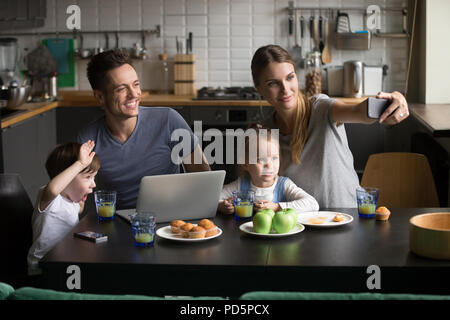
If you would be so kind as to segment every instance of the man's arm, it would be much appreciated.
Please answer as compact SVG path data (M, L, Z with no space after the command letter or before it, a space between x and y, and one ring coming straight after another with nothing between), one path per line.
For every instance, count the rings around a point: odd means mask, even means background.
M187 172L192 172L209 171L211 170L206 158L204 154L199 145L197 145L193 152L190 155L183 159L183 163L184 167Z

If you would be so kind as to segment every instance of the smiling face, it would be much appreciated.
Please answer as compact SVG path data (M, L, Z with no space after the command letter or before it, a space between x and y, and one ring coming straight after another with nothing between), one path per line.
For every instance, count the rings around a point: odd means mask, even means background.
M138 108L141 97L140 83L135 69L130 64L125 64L109 71L108 70L107 76L108 80L105 89L101 91L99 90L94 90L94 94L102 105L105 107L105 113L110 116L121 119L126 119L138 116Z
M97 172L83 172L78 174L64 190L61 194L66 198L74 202L86 201L87 195L92 192L96 185L94 180Z
M249 173L252 182L255 186L263 188L269 187L273 185L278 174L280 162L279 155L279 144L277 140L269 138L267 139L259 138L258 145L258 153L257 162L254 164L248 164L244 165L244 169Z
M262 71L259 76L258 83L256 87L260 95L261 95L274 107L278 110L293 110L297 107L298 87L298 81L294 67L290 62L270 62Z

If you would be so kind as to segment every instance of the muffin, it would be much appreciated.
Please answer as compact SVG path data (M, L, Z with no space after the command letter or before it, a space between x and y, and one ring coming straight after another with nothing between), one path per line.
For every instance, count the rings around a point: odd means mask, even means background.
M376 220L382 221L386 221L388 220L391 213L390 212L386 207L382 206L381 206L377 208L375 212L375 216Z
M187 238L189 237L189 231L195 226L191 223L186 223L180 227L180 230L182 237Z
M198 226L200 226L206 229L206 228L211 226L212 224L214 227L214 223L211 220L207 219L202 219L198 224Z
M203 219L199 222L198 226L199 226L203 227L206 231L205 237L210 237L215 235L218 233L218 229L217 228L211 220L207 219Z
M180 227L187 223L186 222L181 220L173 220L170 224L171 229L172 233L180 233Z
M339 213L335 215L333 219L333 222L340 222L344 221L345 217L341 214L339 214Z
M200 238L204 238L206 233L206 231L203 227L199 226L194 226L188 233L189 238L195 239Z

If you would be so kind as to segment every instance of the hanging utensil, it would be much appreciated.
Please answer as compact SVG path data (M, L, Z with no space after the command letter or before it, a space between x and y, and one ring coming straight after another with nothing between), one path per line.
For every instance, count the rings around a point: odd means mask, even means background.
M325 41L323 50L322 55L322 61L324 64L328 64L331 63L332 59L331 48L330 50L329 41L329 23L328 19L325 19L324 22L324 41Z
M299 65L302 58L302 50L300 46L299 45L299 41L298 22L299 22L298 11L295 11L295 17L294 24L295 30L294 28L295 45L292 50L292 54L291 55L294 61Z
M288 19L288 27L289 35L292 35L293 33L293 29L294 19L292 15L290 15Z
M304 22L304 18L302 15L300 18L300 33L301 37L300 46L304 48L304 30L305 30L304 26L305 26ZM302 53L302 60L303 58L303 51Z
M192 50L193 37L193 33L191 32L190 31L188 36L189 42L189 53L193 54L192 53L193 49Z
M324 19L321 15L319 18L319 44L318 46L321 53L323 52L324 46L324 38L323 34L324 24Z
M310 41L310 52L312 52L314 47L314 16L311 16L309 21L309 25Z

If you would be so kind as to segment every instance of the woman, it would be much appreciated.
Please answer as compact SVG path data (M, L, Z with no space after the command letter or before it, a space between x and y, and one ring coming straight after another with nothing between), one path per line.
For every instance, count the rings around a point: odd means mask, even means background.
M253 81L256 89L275 109L274 114L266 121L265 125L279 129L280 137L281 155L280 174L288 177L301 188L311 195L318 201L321 208L339 208L356 207L355 189L360 184L353 166L353 157L348 145L345 129L342 123L362 123L371 124L377 120L367 118L367 106L366 101L356 104L346 104L322 94L308 99L299 91L294 62L287 51L277 45L269 45L259 48L254 54L251 65ZM407 103L403 95L397 92L391 93L379 93L377 98L389 99L391 104L381 116L378 122L386 124L393 124L398 123L405 119L409 114Z

